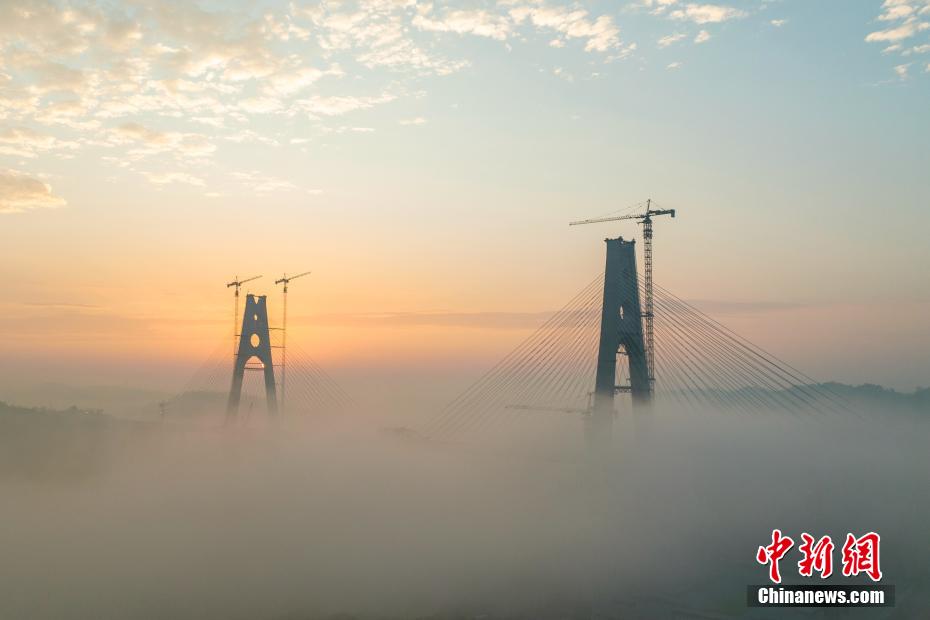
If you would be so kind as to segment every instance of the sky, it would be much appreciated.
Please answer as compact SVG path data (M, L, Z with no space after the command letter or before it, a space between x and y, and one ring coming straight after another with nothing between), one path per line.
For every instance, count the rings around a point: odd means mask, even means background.
M930 384L930 245L926 240L930 217L930 0L753 0L711 5L680 0L423 2L412 0L192 2L58 2L4 0L0 2L0 230L5 382L56 380L169 385L183 377L231 337L233 302L229 280L261 274L246 290L268 295L272 319L280 315L280 274L314 271L290 287L289 337L329 368L480 368L493 362L603 270L603 237L641 234L632 222L568 228L567 221L617 212L651 197L679 215L656 223L656 281L818 378L879 383L903 389Z

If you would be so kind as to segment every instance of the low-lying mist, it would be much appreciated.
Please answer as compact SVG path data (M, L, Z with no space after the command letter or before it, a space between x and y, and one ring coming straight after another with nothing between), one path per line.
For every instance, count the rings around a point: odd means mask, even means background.
M746 585L766 582L766 568L755 563L755 552L778 527L798 540L802 531L842 540L847 532L880 532L884 582L898 586L898 611L928 612L926 517L930 508L926 419L873 411L864 416L694 412L659 406L646 418L618 417L611 454L592 457L583 450L581 420L569 415L527 414L465 441L432 442L407 432L385 432L379 415L361 412L318 418L286 416L276 423L195 424L173 421L140 425L111 439L105 458L82 476L3 475L0 577L0 618L222 619L360 617L663 618L685 610L727 617L785 617L746 608ZM795 549L781 562L788 581L797 580ZM21 451L43 455L42 434L33 434ZM887 611L857 610L864 617ZM428 413L408 411L411 420Z

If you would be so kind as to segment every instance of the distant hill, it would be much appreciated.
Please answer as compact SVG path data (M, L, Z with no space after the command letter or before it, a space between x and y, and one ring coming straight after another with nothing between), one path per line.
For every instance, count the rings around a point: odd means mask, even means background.
M225 393L205 391L190 391L178 395L164 402L165 410L165 416L169 419L180 419L197 417L205 415L213 415L225 413L228 395Z
M930 413L930 388L921 388L909 393L900 392L874 384L865 384L853 386L835 382L829 382L818 385L843 398L866 405L871 405L885 409L907 410L912 411Z
M155 390L123 386L98 385L94 386L78 386L56 383L45 383L4 389L0 397L5 401L28 407L62 410L74 407L81 409L97 409L107 413L124 417L130 417L148 407L154 407L158 402L167 398L169 394Z
M127 439L143 436L143 431L151 426L147 423L120 419L105 414L98 410L90 410L73 407L63 410L23 407L0 402L0 479L18 478L67 481L82 478L102 470L116 451L124 448Z
M174 395L162 391L122 386L76 386L54 383L37 385L3 390L0 396L5 401L36 410L59 411L95 411L119 418L151 421L159 419L163 411L167 418L180 419L195 417L207 413L225 412L227 393L192 391Z
M909 393L900 392L873 384L864 384L855 386L834 382L812 384L796 385L786 389L773 390L764 386L743 387L737 390L716 388L704 391L715 396L713 401L724 407L742 407L754 403L761 406L768 404L778 408L778 402L787 403L796 408L805 403L816 409L837 411L845 406L863 415L887 413L930 414L930 389L921 388Z

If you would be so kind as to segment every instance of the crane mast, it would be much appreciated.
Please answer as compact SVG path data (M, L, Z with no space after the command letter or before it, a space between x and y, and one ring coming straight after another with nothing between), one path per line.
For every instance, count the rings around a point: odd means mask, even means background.
M312 272L308 271L289 277L285 273L282 278L275 281L275 284L283 284L283 310L282 333L282 342L281 349L282 353L281 366L281 410L285 412L286 386L286 347L287 305L288 285L291 280L308 275Z
M647 199L646 217L642 220L644 245L644 285L645 293L643 318L646 320L644 326L647 355L647 364L650 382L654 383L655 377L654 332L653 270L653 249L652 242L653 236L652 219L650 213L651 199Z

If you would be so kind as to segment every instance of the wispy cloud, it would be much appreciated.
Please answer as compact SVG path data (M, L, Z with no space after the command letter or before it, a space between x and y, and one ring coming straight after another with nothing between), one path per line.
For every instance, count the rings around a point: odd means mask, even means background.
M52 135L38 132L26 127L12 127L8 128L0 128L0 154L31 158L45 152L63 150L68 151L77 149L81 146L77 142L58 139Z
M389 93L385 93L375 96L323 96L315 95L309 98L300 100L295 102L292 109L305 113L313 117L323 117L340 116L355 111L369 109L378 105L392 101L396 99L396 95Z
M200 134L170 131L166 132L155 130L136 122L128 122L115 127L110 133L110 141L116 144L132 146L129 153L142 156L152 154L169 152L177 156L194 157L202 157L210 155L216 150L216 146L209 141L206 136Z
M930 28L930 23L912 20L898 26L884 30L876 31L868 34L865 39L868 42L897 42L911 37L918 33Z
M541 45L566 58L542 69L561 79L601 73L597 66L637 54L636 44L621 37L622 12L566 0L505 0L466 7L410 0L319 0L312 3L236 6L195 1L112 3L101 0L8 0L0 3L0 129L0 156L23 158L71 157L93 147L107 150L98 157L116 170L129 168L159 184L185 182L163 171L180 170L194 178L193 165L228 166L222 173L236 172L236 159L222 156L239 144L308 151L315 145L290 143L288 132L297 121L310 125L299 130L305 136L357 133L355 129L377 129L377 109L424 95L431 82L473 66L470 47L445 43L469 37L503 53L517 45ZM751 10L723 4L666 0L638 0L637 6L658 18L674 22L675 32L658 40L659 48L688 40L700 45L716 35L712 25L746 16ZM919 8L909 14L888 12L889 19L917 19ZM586 51L584 68L573 67L579 49ZM882 21L889 29L900 24ZM214 173L202 179L223 178Z
M652 15L681 22L690 22L700 25L717 24L736 19L747 17L749 12L742 9L726 5L683 2L676 0L640 0L631 5L633 9L644 10ZM679 32L661 37L658 41L658 47L665 48L690 36ZM702 29L693 36L693 43L700 44L708 41L713 37L708 29Z
M421 30L437 32L450 32L460 34L469 34L501 40L507 39L511 31L512 22L505 16L490 13L483 10L457 10L446 12L443 16L433 15L431 5L426 5L426 10L416 15L412 21L413 26Z
M703 4L687 3L680 7L669 11L668 15L673 19L680 20L691 21L698 24L719 23L734 19L742 18L748 15L746 11L729 6L710 4Z
M930 51L930 43L922 42L912 45L909 40L926 32L930 34L930 0L885 0L882 4L882 11L877 18L883 27L866 35L865 41L871 43L883 43L887 44L882 50L883 55L899 54L905 57ZM902 63L892 67L899 79L906 79L909 75L908 70L911 63Z
M923 54L930 53L930 43L926 43L924 44L916 45L902 51L902 56L909 56L913 54Z
M161 173L143 172L144 175L150 183L157 185L184 184L195 186L205 186L205 180L184 172L167 172Z
M676 33L664 36L657 40L657 44L660 48L664 48L674 44L675 43L680 41L686 37L686 35L682 33Z
M245 172L236 172L230 175L241 184L257 194L262 194L286 192L302 192L312 195L318 195L324 192L317 188L303 188L294 182L254 170ZM367 128L350 128L350 130L364 130Z
M35 209L61 207L67 203L64 199L54 194L50 185L39 179L22 172L11 170L0 170L0 213L19 213Z
M568 39L581 39L585 41L584 50L591 52L606 52L620 47L619 29L611 16L603 15L592 17L587 10L571 7L537 4L518 6L510 10L510 16L516 24L528 23L542 30L551 30Z

